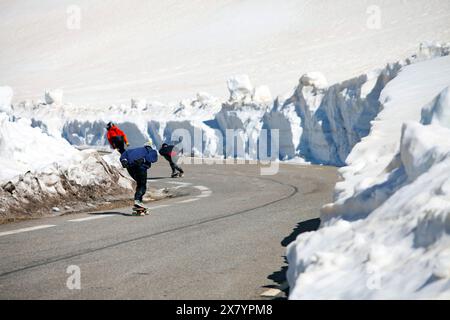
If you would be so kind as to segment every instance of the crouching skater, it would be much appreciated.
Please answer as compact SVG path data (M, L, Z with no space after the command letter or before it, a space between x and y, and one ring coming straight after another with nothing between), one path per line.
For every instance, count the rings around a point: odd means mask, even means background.
M147 190L147 171L153 163L157 162L158 158L158 153L150 145L146 145L143 147L132 149L127 149L121 156L120 160L123 167L126 168L131 177L136 181L136 190L134 198L134 204L133 213L139 215L144 215L149 213L143 202L143 198Z
M117 126L111 122L110 121L107 125L107 138L112 148L118 150L122 155L125 151L125 144L128 148L129 144L126 134Z
M169 145L166 143L164 143L159 151L160 155L162 156L168 161L172 171L172 173L171 177L174 178L178 177L182 177L184 176L184 172L181 167L180 167L176 164L177 160L177 158L176 160L177 154L176 149L174 145Z

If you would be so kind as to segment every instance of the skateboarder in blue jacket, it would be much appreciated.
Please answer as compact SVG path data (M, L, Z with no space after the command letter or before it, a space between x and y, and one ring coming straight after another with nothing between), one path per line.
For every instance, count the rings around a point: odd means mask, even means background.
M120 158L123 167L126 168L131 177L135 180L137 184L134 199L135 201L134 206L140 208L145 208L143 202L143 198L146 192L147 188L147 171L151 166L151 164L157 162L158 157L157 153L151 146L147 145L139 148L132 149L128 149L124 152Z

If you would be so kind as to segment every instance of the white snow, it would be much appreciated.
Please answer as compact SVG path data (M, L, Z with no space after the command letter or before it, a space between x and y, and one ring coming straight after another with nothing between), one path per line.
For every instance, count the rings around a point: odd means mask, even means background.
M45 90L61 87L64 91L65 100L78 105L95 105L128 104L132 97L149 101L161 101L165 104L183 99L202 89L223 100L227 99L226 80L233 74L247 74L257 83L268 85L275 94L283 94L291 89L300 75L312 71L321 71L327 78L329 83L338 83L412 54L420 42L433 39L450 41L450 1L440 0L380 0L372 1L350 0L283 0L217 0L213 1L195 0L148 0L114 0L94 2L90 0L42 0L38 2L26 0L3 0L0 4L0 36L2 47L0 54L0 85L10 85L15 91L15 103L25 100L37 101ZM379 25L370 23L379 20ZM378 10L367 10L375 6Z
M450 45L436 42L423 43L416 53L416 44L427 39L448 41L450 36L450 2L439 0L379 0L375 3L357 0L293 0L141 1L137 0L98 2L83 0L38 1L6 0L0 2L1 39L0 70L0 213L33 199L43 201L50 195L61 198L94 185L105 190L112 186L130 190L130 180L123 174L116 153L103 157L93 150L78 151L71 145L105 147L105 124L113 120L126 132L133 146L142 145L151 139L156 145L189 134L191 138L182 140L194 155L255 158L257 143L266 130L276 129L280 132L279 159L294 163L315 163L347 166L341 169L343 181L336 185L335 202L322 208L322 225L320 231L301 235L288 249L289 269L288 276L292 299L315 298L450 298L450 239L450 186L449 182L450 156L450 88ZM231 128L244 147L240 150L222 143L235 138L226 135ZM272 92L283 95L274 98Z
M0 87L0 112L10 113L13 110L11 109L13 94L13 89L10 87Z
M260 104L265 104L270 105L273 101L273 97L270 90L271 89L267 86L263 85L255 88L253 92L252 99L255 103Z
M338 203L342 203L347 199L353 197L361 191L369 188L386 180L388 174L385 170L391 162L393 156L399 149L402 124L407 121L420 121L422 116L422 109L426 106L450 84L450 57L443 57L409 66L403 70L397 78L387 84L381 95L380 100L383 106L382 110L372 124L370 135L354 147L346 162L349 166L341 170L344 181L338 184L336 190ZM363 207L355 211L372 210L366 202Z
M422 110L422 124L439 124L446 127L450 129L450 87L448 87L442 91L436 99L435 99L427 106Z
M19 176L28 172L37 173L63 170L69 179L80 185L85 186L96 184L107 177L104 175L109 173L98 162L99 157L96 151L92 150L79 151L69 144L64 138L51 136L42 132L41 128L33 128L31 125L31 120L24 118L13 120L5 113L0 113L0 165L2 169L0 173L0 184L10 181L15 181ZM116 152L102 157L102 160L113 168L122 171L120 163L118 161L119 156Z
M447 54L448 47L436 43L429 49L422 45L416 57L398 62L337 84L329 85L323 75L318 72L308 73L300 77L298 85L290 96L284 98L278 97L273 101L270 89L263 85L253 86L249 76L244 74L233 76L226 82L231 96L227 102L201 91L192 99L185 99L178 103L166 105L134 97L129 105L102 107L93 107L68 104L32 104L25 102L14 106L15 116L31 118L34 126L39 126L49 134L67 139L72 145L84 146L107 147L105 124L111 121L117 123L126 133L132 146L142 145L150 139L158 146L165 141L174 141L180 134L186 137L184 150L190 150L198 155L221 157L225 155L255 159L262 154L256 152L257 142L267 136L268 130L279 130L280 138L279 150L274 150L274 159L277 151L279 160L302 158L309 162L342 166L354 145L369 133L371 122L380 110L379 96L386 84L395 77L404 65L425 61L439 54ZM225 146L228 131L232 129L244 147L239 151L232 145Z
M20 119L16 122L10 121L9 117L4 113L0 113L0 166L2 169L0 172L0 182L4 182L12 178L28 171L41 171L50 164L55 163L65 164L69 161L77 160L78 151L74 148L65 140L61 138L56 138L42 133L40 128L31 128L31 121L26 119Z
M388 84L381 94L382 110L374 121L370 134L354 147L347 160L348 166L340 170L344 180L337 185L335 202L322 208L322 227L316 232L303 234L288 247L290 299L450 299L450 183L450 133L447 113L450 107L447 96L450 84L450 57L444 57L408 66L393 80Z
M250 102L251 100L252 94L254 90L253 86L248 75L244 74L243 75L239 75L229 78L227 82L228 89L230 93L230 101L245 102Z
M118 192L132 189L132 184L118 161L119 154L102 157L94 150L79 151L69 144L64 138L51 136L43 132L38 128L33 128L29 119L16 119L0 111L0 165L1 169L0 174L0 214L2 219L11 216L14 212L24 214L31 211L33 215L41 212L53 202L67 200L72 201L89 190L92 197L108 194L114 190Z

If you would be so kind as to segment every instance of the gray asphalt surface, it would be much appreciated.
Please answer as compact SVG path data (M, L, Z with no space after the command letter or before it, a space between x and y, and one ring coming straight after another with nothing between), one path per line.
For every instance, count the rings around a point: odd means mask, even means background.
M337 174L335 168L312 166L281 165L279 173L273 176L261 176L258 165L184 165L186 177L182 179L169 179L170 170L163 160L151 169L149 184L158 187L178 187L184 196L152 203L152 215L145 217L130 217L131 207L105 212L54 217L0 226L0 299L262 299L261 294L272 288L278 288L285 280L285 247L299 233L315 226L321 205L330 201ZM66 284L68 277L67 268L72 265L79 266L81 273L81 290L70 290ZM55 225L49 228L11 234L5 232L44 225ZM89 220L70 221L85 218Z

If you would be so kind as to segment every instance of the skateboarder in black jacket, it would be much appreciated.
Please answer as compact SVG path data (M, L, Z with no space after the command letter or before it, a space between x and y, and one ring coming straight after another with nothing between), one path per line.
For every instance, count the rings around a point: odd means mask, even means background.
M173 145L169 145L166 143L164 143L159 151L160 155L164 157L169 163L172 170L172 178L178 177L182 177L184 175L184 171L177 165L173 159L177 154L175 150L174 151L175 146Z

